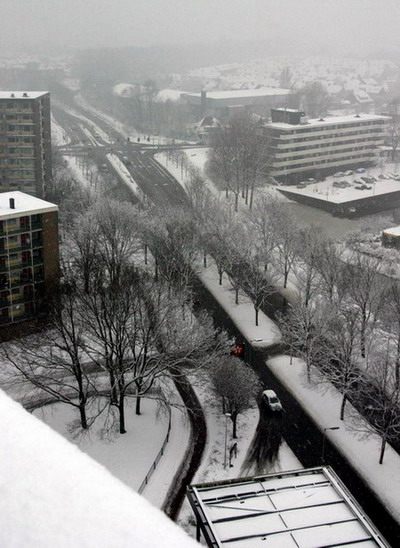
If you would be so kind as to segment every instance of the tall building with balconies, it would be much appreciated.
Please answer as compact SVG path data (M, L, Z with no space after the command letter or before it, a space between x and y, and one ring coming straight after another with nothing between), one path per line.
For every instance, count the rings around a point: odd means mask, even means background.
M0 193L0 340L5 327L9 328L22 321L35 319L46 313L46 292L50 285L58 280L59 274L58 215L58 207L41 199L33 197L18 191Z
M315 176L319 173L324 173L374 164L379 156L380 148L384 143L390 118L386 116L367 114L351 115L313 119L308 119L302 111L286 109L273 109L272 114L272 123L265 124L262 128L263 133L266 138L269 158L268 166L272 175L278 178L292 180L300 179L310 175Z
M44 197L46 187L50 182L52 176L51 153L50 97L50 92L30 91L26 92L14 91L0 91L0 192L19 190L38 197Z

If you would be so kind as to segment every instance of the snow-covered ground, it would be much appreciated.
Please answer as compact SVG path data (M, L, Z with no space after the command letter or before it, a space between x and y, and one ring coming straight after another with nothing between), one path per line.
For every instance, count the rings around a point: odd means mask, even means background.
M280 331L276 324L264 314L259 314L258 326L255 325L255 312L253 304L250 298L242 292L239 292L239 304L235 305L235 293L230 283L225 274L223 275L222 286L219 285L219 277L217 269L213 260L209 257L207 268L202 267L199 262L198 268L199 276L202 282L214 296L219 303L225 310L229 310L230 317L246 338L255 347L266 348L280 343L282 338Z
M340 430L326 432L327 437L332 441L340 452L345 456L388 509L395 519L400 522L400 456L388 445L382 466L378 464L379 455L380 439L377 435L370 434L366 437L361 437L348 423L339 421L339 415L341 395L333 388L324 384L325 391L321 392L315 385L306 383L305 365L299 359L294 359L291 366L289 356L281 356L270 360L266 363L266 367L270 367L276 376L291 391L321 429L333 426L340 426ZM238 328L251 340L258 339L259 331L250 320L254 312L252 304L249 300L245 300L239 305L234 305L231 288L213 283L206 285L226 311L234 320ZM260 312L260 325L264 325L263 340L255 342L258 347L269 345L276 335L277 327ZM210 265L207 269L207 273L214 269L213 279L217 279L218 274L215 267ZM227 293L227 297L221 297L222 293ZM242 311L238 315L239 306ZM359 421L364 420L359 415Z
M65 404L58 403L42 407L34 411L35 415L78 447L106 468L114 475L134 490L137 491L162 445L167 432L168 416L158 412L158 405L155 400L143 398L142 403L142 412L140 416L135 415L135 400L127 399L126 406L127 433L123 435L103 435L100 429L104 427L106 415L99 417L87 435L81 435L76 439L71 435L69 427L78 417L77 409Z

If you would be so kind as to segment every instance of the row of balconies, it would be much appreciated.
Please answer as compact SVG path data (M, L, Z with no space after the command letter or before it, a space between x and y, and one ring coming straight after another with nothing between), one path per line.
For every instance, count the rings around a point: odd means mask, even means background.
M328 161L329 160L315 162L313 165L293 165L287 166L287 164L278 166L273 165L273 175L277 176L282 175L289 175L293 173L303 172L307 172L319 169L324 169L328 168L354 165L358 165L362 162L371 162L376 159L367 155L366 157L359 157L361 156L346 158L348 159L340 159L334 158Z
M383 139L381 142L369 143L360 143L358 147L351 143L346 144L348 145L339 146L326 147L315 149L309 149L305 151L297 151L283 150L277 151L274 155L277 161L286 159L286 161L292 161L293 159L314 158L326 157L335 154L345 154L349 152L375 151L379 145L383 145Z
M370 157L372 161L377 157L377 153L376 149L368 149L360 151L342 151L339 153L330 155L326 154L322 156L309 156L302 158L293 158L289 160L281 161L277 160L272 162L272 165L275 167L285 166L289 165L306 163L311 161L320 162L324 160L334 161L342 158L344 159L348 157Z
M341 138L343 134L353 135L351 136L362 134L386 134L387 126L383 122L381 126L371 127L365 127L361 126L357 129L351 128L340 130L333 130L329 128L305 132L303 129L290 133L283 132L278 135L272 135L272 137L285 141L286 140L296 139L309 140L315 137L325 137L327 138L336 136L337 138ZM268 131L266 131L266 136L268 136Z
M368 133L369 134L360 134L356 136L352 135L343 135L340 139L332 137L330 138L307 140L309 139L303 139L293 143L282 142L281 140L277 140L277 142L271 144L271 148L283 149L288 150L298 147L303 146L306 148L318 147L320 145L328 145L332 143L345 143L349 141L355 141L359 142L366 141L375 141L377 140L382 141L385 139L385 135L381 133L372 134Z

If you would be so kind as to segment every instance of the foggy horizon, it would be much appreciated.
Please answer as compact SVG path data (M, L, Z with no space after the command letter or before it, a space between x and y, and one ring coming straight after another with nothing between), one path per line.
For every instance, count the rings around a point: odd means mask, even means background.
M64 48L66 52L81 49L103 47L148 47L179 46L200 44L217 45L222 42L253 42L270 49L264 55L280 53L286 55L293 50L297 54L308 53L362 55L396 50L400 45L400 36L397 31L397 22L400 17L400 1L388 0L382 3L375 0L329 0L322 2L318 0L250 0L245 3L240 0L137 0L86 0L70 0L67 5L61 0L3 0L3 23L0 35L0 45L5 53L15 50L34 53L52 47L58 52Z

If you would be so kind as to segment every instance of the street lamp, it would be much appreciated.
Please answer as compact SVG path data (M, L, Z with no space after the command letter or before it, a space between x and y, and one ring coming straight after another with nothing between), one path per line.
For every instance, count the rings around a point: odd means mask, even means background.
M325 447L326 431L329 430L338 430L341 428L337 426L334 427L328 427L323 429L322 452L321 450L321 463L324 464L325 452Z
M228 425L228 418L232 417L230 413L225 413L225 438L224 457L224 468L226 468L227 462L227 451Z

